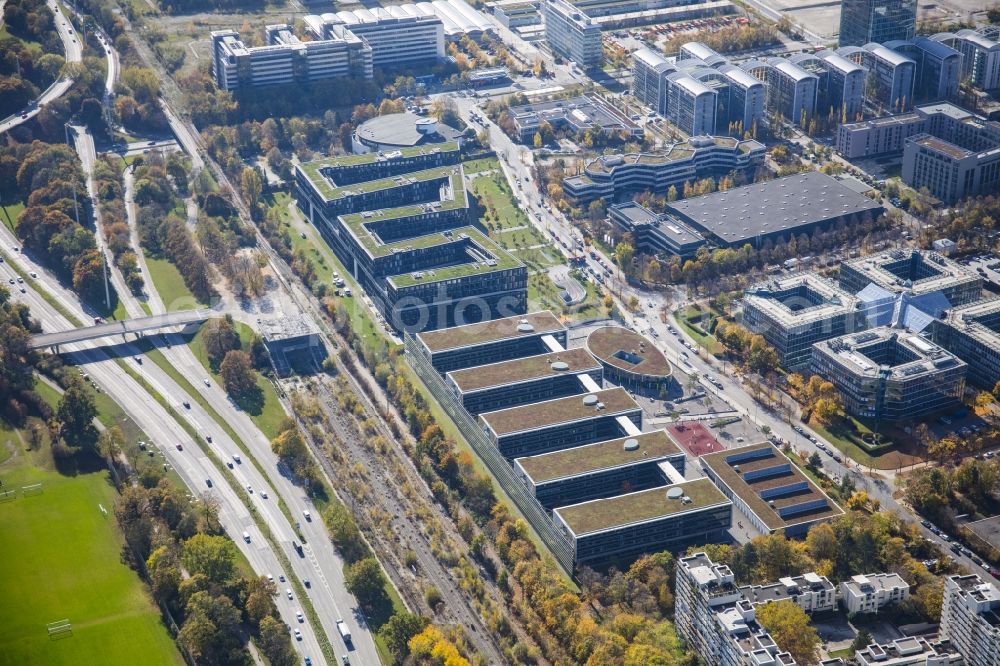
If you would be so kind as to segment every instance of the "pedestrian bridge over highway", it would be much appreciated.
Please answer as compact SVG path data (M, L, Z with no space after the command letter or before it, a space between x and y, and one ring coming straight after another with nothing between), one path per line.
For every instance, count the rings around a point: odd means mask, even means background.
M33 336L31 344L32 348L57 348L61 345L132 333L138 335L144 332L202 322L218 314L210 309L199 309L197 310L182 311L133 319L105 323L57 332L45 333Z

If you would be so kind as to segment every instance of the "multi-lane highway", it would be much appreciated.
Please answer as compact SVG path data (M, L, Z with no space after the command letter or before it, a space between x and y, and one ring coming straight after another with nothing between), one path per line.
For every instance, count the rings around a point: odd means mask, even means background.
M301 488L293 484L270 449L269 442L244 413L240 412L220 387L207 378L204 368L178 337L171 337L171 348L161 349L169 362L190 380L191 388L180 387L168 374L150 360L137 361L143 352L131 345L121 344L116 350L155 391L164 397L200 436L219 459L231 465L239 486L231 489L210 460L202 454L187 434L148 393L132 381L116 362L84 343L63 349L64 354L78 348L73 360L87 364L87 371L155 441L164 443L163 450L174 465L189 471L182 477L194 493L228 491L239 506L230 506L226 529L245 548L268 549L264 536L251 533L251 544L244 544L240 538L249 518L236 491L248 494L255 511L259 514L291 563L293 572L281 572L273 553L265 568L254 568L260 574L293 575L310 582L309 597L321 619L322 628L337 652L353 656L352 663L375 664L379 662L374 643L352 596L345 591L342 561L335 552L316 509ZM16 288L14 295L28 303L47 331L71 327L36 291L42 287L77 318L89 317L73 295L29 259L10 251L8 261L16 261L26 271L35 271L40 277ZM295 614L299 607L289 602L290 613L283 616L287 623L303 631L302 652L320 658L318 643L307 624L298 623ZM196 390L227 423L260 464L259 469L188 390ZM345 646L336 628L337 619L343 619L352 630L353 643ZM0 231L0 243L10 248L18 243L6 228ZM298 526L298 533L278 507L279 498L284 501ZM2 268L16 283L17 275L7 263ZM294 541L303 546L301 554L292 546ZM150 413L151 403L158 406ZM179 441L183 450L175 449Z
M57 99L67 91L73 84L73 78L62 76L42 93L40 97L20 113L12 115L0 122L0 134L4 133L33 118L45 104ZM47 4L54 14L56 26L64 46L66 63L82 62L82 53L81 36L77 35L68 18L61 13L58 5L55 0L47 0Z
M319 642L308 623L299 623L296 613L301 609L295 599L289 599L278 579L279 574L283 574L279 561L244 504L237 489L231 486L185 430L148 391L121 368L118 362L90 343L78 343L63 352L71 355L74 362L85 368L91 379L107 392L151 439L167 463L176 470L194 495L212 497L218 506L220 522L259 575L274 575L280 593L275 599L283 619L290 627L299 629L303 640L295 642L296 648L305 656L321 657ZM45 329L54 330L72 325L44 300L38 290L49 287L47 276L39 272L39 278L17 286L13 296L29 305L33 317L40 321ZM10 264L15 261L24 271L41 270L20 253L8 252L6 261L0 265L0 276L8 282L19 277ZM281 541L280 532L274 532L279 522L262 500L253 509L261 513L272 532ZM158 380L154 373L139 371L146 382L157 388ZM70 305L65 298L58 298L64 306ZM249 541L243 538L244 533L249 534Z

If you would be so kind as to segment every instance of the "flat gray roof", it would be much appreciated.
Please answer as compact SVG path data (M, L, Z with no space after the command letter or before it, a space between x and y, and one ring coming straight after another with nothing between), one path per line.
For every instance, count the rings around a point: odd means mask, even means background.
M799 233L816 224L846 216L868 212L875 216L884 210L878 203L854 191L828 175L817 172L807 172L671 203L667 208L701 230L712 234L728 245L750 242L757 237L785 233Z

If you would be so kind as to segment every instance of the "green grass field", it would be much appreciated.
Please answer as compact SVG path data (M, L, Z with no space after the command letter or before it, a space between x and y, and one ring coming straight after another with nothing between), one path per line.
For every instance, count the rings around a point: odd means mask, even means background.
M25 207L24 202L18 202L18 203L0 206L0 218L5 225L13 232L15 228L16 220L20 213Z
M259 410L253 410L245 406L241 405L254 423L270 440L276 437L279 432L279 427L286 417L286 413L281 405L273 384L263 375L257 374L257 383L263 396L263 400ZM224 384L220 374L212 370L202 334L202 328L190 341L189 347L211 376L219 385ZM250 327L239 322L233 322L240 337L244 350L248 349L253 332ZM197 398L201 392L193 388L189 393Z
M43 493L0 502L0 543L4 544L2 559L4 575L0 579L0 653L5 663L58 665L101 664L183 664L153 602L138 575L121 562L122 537L111 513L116 494L106 471L77 471L70 475L54 471L48 450L27 451L18 432L0 423L0 442L11 456L0 467L4 490L42 482ZM45 625L64 618L72 622L72 634L50 639ZM107 518L100 512L100 504L110 512Z
M205 306L198 301L186 286L177 268L172 263L165 259L151 257L147 254L146 263L153 285L168 311L189 310Z

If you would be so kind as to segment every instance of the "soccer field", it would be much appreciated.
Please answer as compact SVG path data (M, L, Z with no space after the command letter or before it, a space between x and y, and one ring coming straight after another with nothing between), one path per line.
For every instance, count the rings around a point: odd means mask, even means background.
M17 434L0 423L0 444L14 454L0 466L3 490L18 489L16 500L0 502L0 637L0 663L61 665L184 664L149 594L138 575L121 562L123 540L115 522L112 508L116 493L105 471L67 475L34 464L49 454L26 452L17 444ZM72 624L72 633L50 638L45 625L67 618ZM20 487L42 482L42 494L24 496ZM103 505L109 513L105 518L98 505Z

